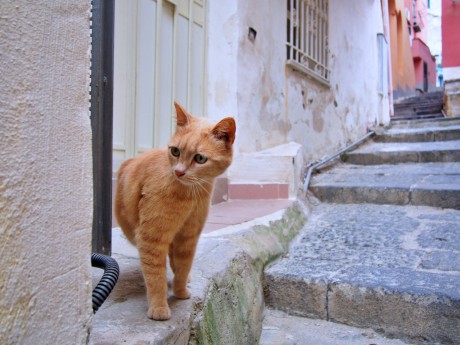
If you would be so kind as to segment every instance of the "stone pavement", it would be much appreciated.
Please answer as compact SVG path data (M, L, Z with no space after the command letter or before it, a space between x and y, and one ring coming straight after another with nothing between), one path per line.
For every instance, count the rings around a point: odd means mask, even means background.
M383 133L373 141L344 156L344 161L319 172L312 180L311 190L320 201L312 210L308 221L284 258L265 270L265 302L272 308L283 310L292 315L321 319L354 326L370 328L387 336L419 344L460 344L460 130L456 120L402 123L387 132L390 137L397 133L397 144ZM444 154L430 153L433 149ZM430 141L440 137L442 141ZM449 133L447 138L440 132ZM421 138L429 141L417 142Z
M266 303L270 306L287 311L292 314L322 319L381 331L392 337L403 338L416 338L429 335L433 339L451 339L451 344L460 344L460 211L446 210L421 206L405 206L358 204L321 204L314 208L307 224L293 244L285 258L267 270L265 281L267 288Z

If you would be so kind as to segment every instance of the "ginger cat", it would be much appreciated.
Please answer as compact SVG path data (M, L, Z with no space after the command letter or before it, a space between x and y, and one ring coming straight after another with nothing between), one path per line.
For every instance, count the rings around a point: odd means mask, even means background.
M235 137L236 126L233 118L225 118L215 125L202 118L192 116L176 102L177 128L170 140L168 148L151 150L135 158L125 161L119 169L115 204L115 212L118 222L128 239L138 247L143 274L146 285L148 304L148 316L156 320L166 320L170 318L171 312L167 302L168 288L166 274L166 261L168 254L173 274L172 289L176 298L187 299L191 296L187 283L199 236L205 223L208 214L215 178L226 170L231 163L233 154L232 147Z

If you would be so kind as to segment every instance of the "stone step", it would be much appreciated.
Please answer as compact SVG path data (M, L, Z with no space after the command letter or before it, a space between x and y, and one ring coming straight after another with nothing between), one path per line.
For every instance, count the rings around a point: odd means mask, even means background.
M460 344L460 243L460 210L445 210L422 206L406 206L355 204L320 204L313 209L308 222L291 246L289 254L266 269L264 279L265 300L267 305L294 315L325 320L360 327L370 328L391 337L419 344ZM369 341L362 344L378 343Z
M444 118L443 112L439 111L439 112L423 114L405 113L399 113L394 115L391 119L392 122L405 121L426 120L436 119L440 119Z
M365 329L345 325L322 320L299 317L293 316L280 311L267 308L265 311L261 337L259 345L298 345L302 344L323 345L336 345L340 344L353 345L373 344L384 345L401 345L408 344L400 340L385 338L369 328Z
M403 205L423 205L447 208L460 209L460 162L451 162L449 163L407 163L401 164L367 165L338 164L332 169L315 175L312 179L310 189L321 201L331 203L365 203Z
M451 162L460 161L460 140L451 140L447 141L425 142L401 142L389 143L371 142L347 154L343 158L347 163L354 164L370 165L381 164L390 164L412 162ZM453 134L446 131L444 134L448 136ZM441 132L436 132L432 134L436 136Z
M391 128L398 128L402 129L403 128L407 129L414 128L441 127L456 126L460 125L460 117L444 117L440 119L436 118L432 119L424 119L404 121L396 121L391 123Z
M395 127L386 130L384 134L375 136L373 141L380 142L418 142L441 141L460 140L460 124L456 125L446 126L437 126L413 128Z
M438 118L443 116L442 112L443 110L443 92L433 92L431 93L424 94L401 100L396 100L394 104L394 119L399 119Z

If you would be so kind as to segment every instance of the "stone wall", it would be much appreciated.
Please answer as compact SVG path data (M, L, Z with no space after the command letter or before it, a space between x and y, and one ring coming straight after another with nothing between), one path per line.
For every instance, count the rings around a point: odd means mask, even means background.
M444 111L447 116L451 117L460 116L460 79L451 79L449 80L445 80L444 87Z

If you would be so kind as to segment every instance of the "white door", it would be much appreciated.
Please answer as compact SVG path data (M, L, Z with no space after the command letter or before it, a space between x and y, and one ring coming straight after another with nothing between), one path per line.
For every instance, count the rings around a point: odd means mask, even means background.
M173 113L173 101L176 100L184 106L193 114L200 115L204 114L205 34L205 0L116 0L115 5L114 91L113 167L115 171L122 161L150 148L165 146L174 128Z

